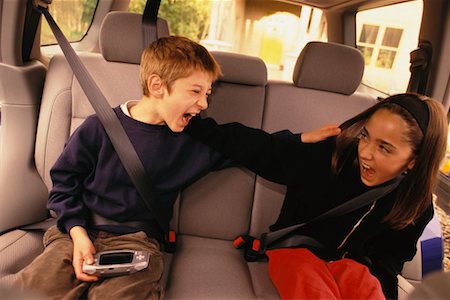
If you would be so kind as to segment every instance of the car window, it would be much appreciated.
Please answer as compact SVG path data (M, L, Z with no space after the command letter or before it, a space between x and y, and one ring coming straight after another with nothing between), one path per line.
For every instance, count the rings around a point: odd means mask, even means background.
M224 0L204 0L200 1L184 0L173 1L162 0L158 16L168 21L171 34L186 36L200 43L210 50L227 51L260 57L267 65L269 79L275 79L292 81L292 73L297 58L304 45L310 41L326 41L326 19L321 10L282 1L271 1L249 0L245 2ZM133 12L142 13L145 6L145 0L131 0L129 10Z
M418 38L422 16L423 4L421 0L416 0L395 5L362 11L356 14L357 34L357 39L356 43L358 48L363 54L365 62L365 70L362 82L367 85L390 95L405 92L407 88L410 76L410 52L418 47Z
M93 18L98 2L98 0L53 0L51 5L49 7L49 11L66 37L71 42L80 42L86 34L92 22ZM41 35L41 45L43 46L57 44L57 42L45 18L42 18Z

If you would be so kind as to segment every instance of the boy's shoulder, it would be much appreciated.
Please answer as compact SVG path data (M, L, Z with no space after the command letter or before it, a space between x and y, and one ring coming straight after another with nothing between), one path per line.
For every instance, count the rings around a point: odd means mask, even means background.
M91 114L93 115L90 115L83 121L79 127L81 128L94 129L102 126L100 120L96 114Z
M99 132L101 131L103 127L100 120L99 119L95 114L88 116L76 129L71 136L72 139L76 137L77 136L81 137L84 136L98 136Z

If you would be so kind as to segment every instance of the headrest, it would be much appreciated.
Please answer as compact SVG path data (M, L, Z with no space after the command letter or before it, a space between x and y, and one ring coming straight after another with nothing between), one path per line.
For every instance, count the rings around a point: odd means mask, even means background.
M364 60L362 55L358 49L337 43L309 42L303 49L298 58L293 73L293 78L294 84L298 87L327 91L348 95L353 94L360 84L364 70Z
M110 12L104 19L100 29L99 39L100 45L100 50L104 58L108 61L129 63L136 64L140 64L141 55L143 50L142 15L134 13L124 12ZM157 31L158 37L169 36L169 30L167 22L165 20L158 18L157 23Z
M260 86L260 85L264 86L267 82L267 69L265 63L260 58L246 55L226 52L215 51L211 51L211 53L221 67L223 75L218 81L242 84Z

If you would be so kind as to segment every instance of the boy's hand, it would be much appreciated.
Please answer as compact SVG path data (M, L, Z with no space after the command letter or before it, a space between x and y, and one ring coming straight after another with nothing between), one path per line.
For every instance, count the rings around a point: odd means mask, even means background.
M94 275L85 274L82 270L83 262L86 261L86 263L91 264L94 262L93 255L96 251L94 246L88 235L86 230L80 226L75 226L70 229L70 235L73 241L74 246L73 255L73 265L74 269L77 279L82 281L89 282L98 281L98 276Z
M341 132L341 130L338 125L326 125L324 126L319 128L313 131L307 132L301 134L301 141L304 143L314 143L325 140L326 139L333 136L339 135Z

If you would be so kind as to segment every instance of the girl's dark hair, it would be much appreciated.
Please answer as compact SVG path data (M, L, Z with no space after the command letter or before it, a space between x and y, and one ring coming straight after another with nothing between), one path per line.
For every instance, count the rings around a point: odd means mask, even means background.
M414 166L408 173L399 185L394 207L385 218L392 228L401 229L414 222L431 203L432 193L437 181L440 164L445 154L447 142L447 131L448 123L445 111L441 104L427 97L409 93L393 95L387 98L340 125L342 131L336 140L336 147L332 159L332 169L336 174L340 173L345 163L358 163L358 157L349 157L349 153L355 153L350 150L355 148L359 141L358 137L369 118L380 109L385 109L400 116L407 124L405 137L411 146L415 160ZM403 107L393 102L400 98L411 101L424 101L429 111L429 120L425 135L422 132L415 118Z

